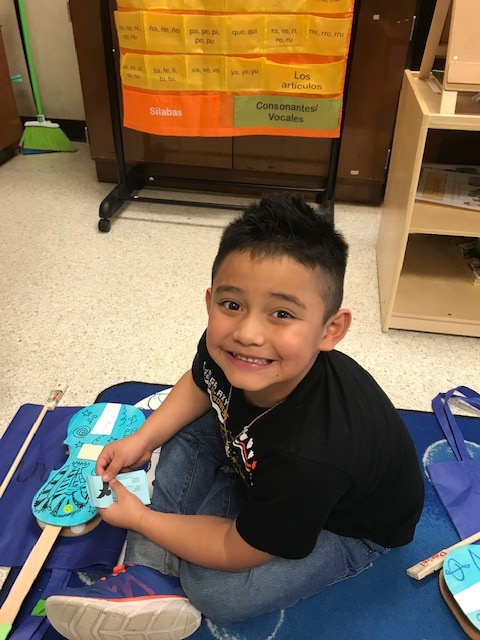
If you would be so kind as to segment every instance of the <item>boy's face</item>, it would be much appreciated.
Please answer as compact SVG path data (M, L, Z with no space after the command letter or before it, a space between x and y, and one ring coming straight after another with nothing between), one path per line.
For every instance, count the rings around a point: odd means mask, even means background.
M207 346L210 355L221 368L232 385L244 390L246 399L252 404L263 407L272 406L285 398L298 384L308 372L320 351L332 349L348 328L350 318L349 311L341 310L324 323L325 306L320 293L321 271L309 269L287 256L252 259L250 252L236 252L229 254L221 264L206 297L208 313ZM337 322L340 315L345 326L341 336L333 336L332 323Z

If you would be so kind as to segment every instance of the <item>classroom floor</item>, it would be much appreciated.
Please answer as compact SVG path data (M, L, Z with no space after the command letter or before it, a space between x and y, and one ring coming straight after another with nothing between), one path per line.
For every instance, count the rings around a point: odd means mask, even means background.
M62 404L78 405L91 403L101 389L122 381L173 383L190 366L197 342L206 324L204 293L209 284L210 270L221 231L236 212L140 203L125 206L114 219L109 234L98 233L98 205L113 185L98 183L87 145L79 144L79 152L18 156L0 167L0 201L1 219L0 242L0 434L6 428L18 406L29 401L43 405L51 387L64 380L70 385ZM479 389L480 339L394 330L381 333L375 257L375 245L381 214L381 208L337 203L335 211L336 224L351 245L344 304L353 310L353 325L339 348L359 361L381 384L397 408L429 410L432 396L460 384ZM248 202L248 198L232 198L237 202Z

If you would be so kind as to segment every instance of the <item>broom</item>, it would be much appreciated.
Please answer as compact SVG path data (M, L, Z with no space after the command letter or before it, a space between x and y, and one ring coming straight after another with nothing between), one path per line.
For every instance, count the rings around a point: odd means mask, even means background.
M77 150L58 124L45 119L41 102L40 93L31 50L28 26L24 4L24 0L18 0L19 13L28 67L33 93L37 114L37 121L25 121L25 129L19 143L20 151L23 154L50 152L59 151L72 152Z

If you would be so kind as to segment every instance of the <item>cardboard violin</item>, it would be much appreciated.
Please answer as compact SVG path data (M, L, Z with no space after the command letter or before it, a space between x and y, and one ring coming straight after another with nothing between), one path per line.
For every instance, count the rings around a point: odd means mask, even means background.
M37 491L32 501L32 514L44 530L29 555L0 610L0 640L4 640L8 635L21 605L60 533L67 531L69 535L83 533L91 529L98 512L89 499L87 488L87 476L94 474L97 459L104 446L113 441L135 433L145 420L145 415L141 410L129 405L113 403L97 403L81 409L73 415L69 422L65 442L69 452L68 457L60 469L52 471L44 485Z

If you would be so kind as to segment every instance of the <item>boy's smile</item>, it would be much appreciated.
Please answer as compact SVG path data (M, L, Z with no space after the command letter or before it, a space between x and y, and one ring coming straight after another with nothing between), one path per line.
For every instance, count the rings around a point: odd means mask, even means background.
M298 384L308 372L320 351L332 349L337 340L332 341L329 328L332 318L324 324L325 305L319 292L323 284L321 271L307 268L292 258L285 256L252 258L249 251L235 251L227 256L221 264L215 276L212 288L207 290L206 299L209 317L207 333L207 347L211 356L221 368L232 385L243 390L248 401L256 406L269 407L283 400ZM333 322L338 314L348 312L342 310L333 316Z

